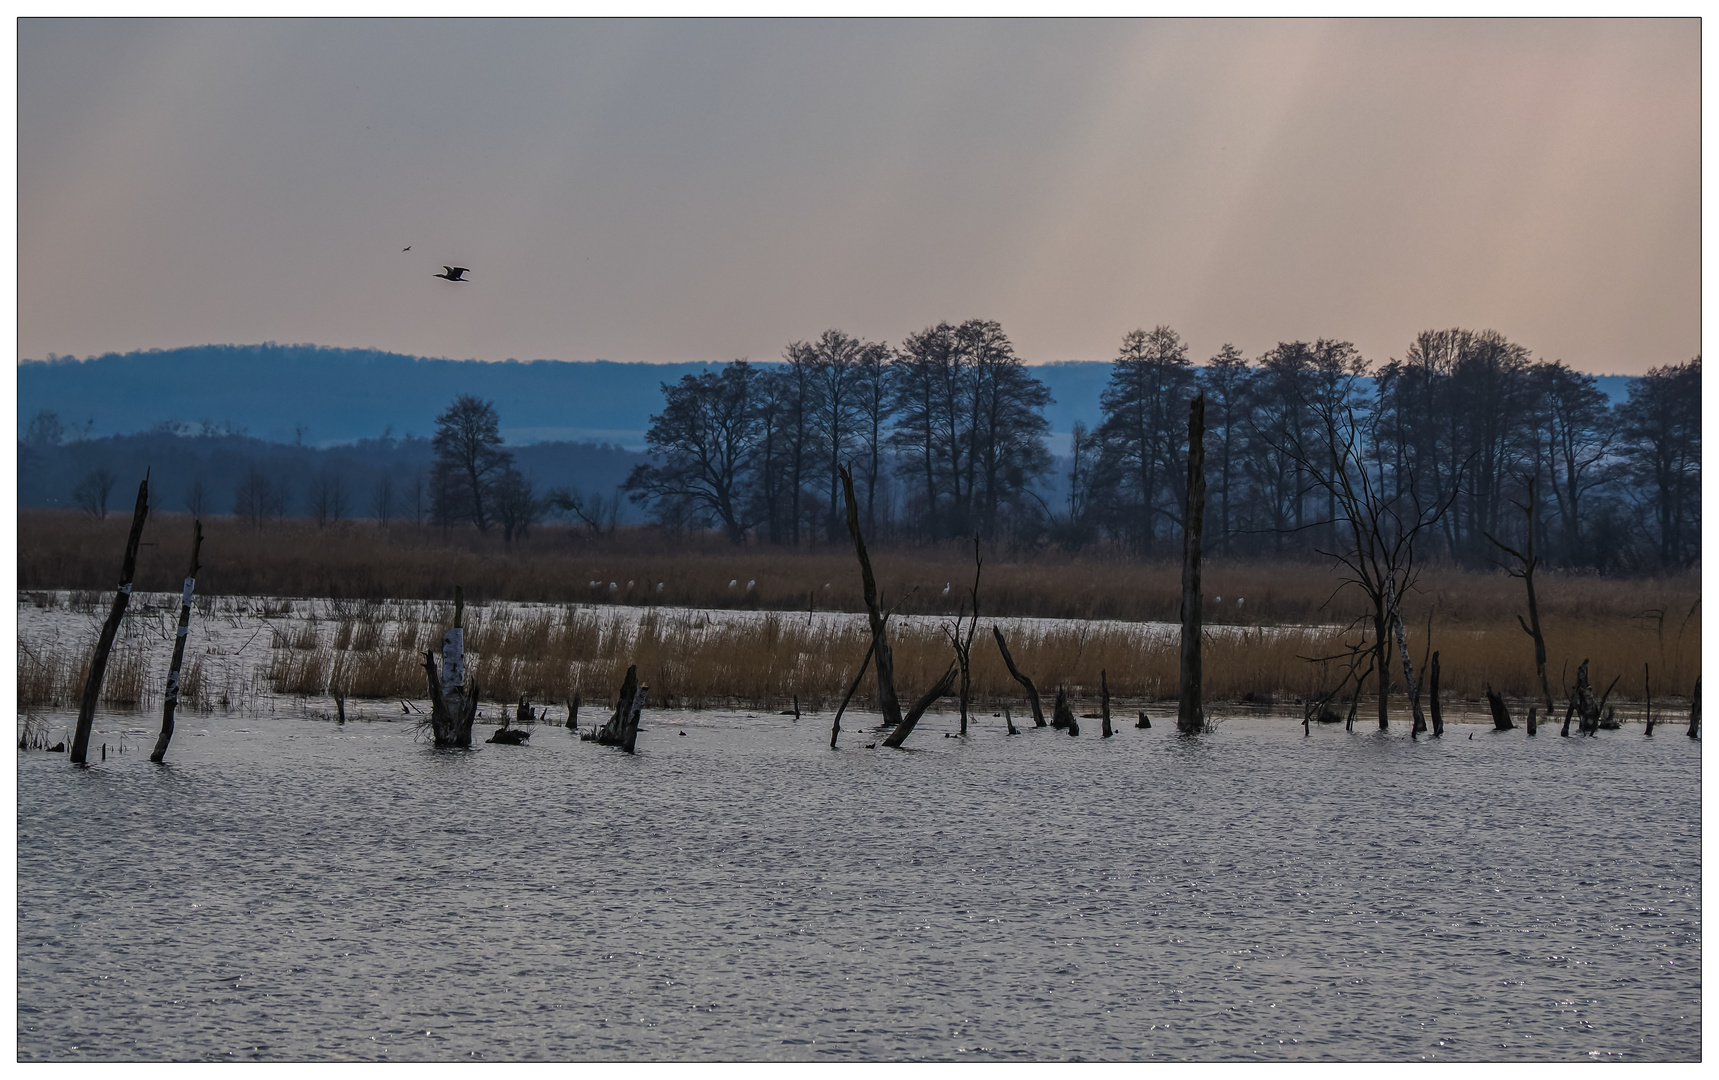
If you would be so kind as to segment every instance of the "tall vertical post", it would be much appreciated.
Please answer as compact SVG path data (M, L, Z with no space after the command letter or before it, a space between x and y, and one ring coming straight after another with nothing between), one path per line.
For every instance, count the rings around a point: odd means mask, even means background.
M123 558L121 579L92 657L77 721L70 761L75 764L85 764L94 712L98 702L109 654L128 605L135 574L136 557L148 511L148 471L140 484L134 510L134 516Z
M1201 647L1202 603L1200 566L1201 534L1205 504L1205 486L1203 451L1204 421L1204 397L1202 393L1195 396L1190 404L1188 428L1188 467L1184 538L1184 553L1178 730L1184 734L1202 732L1205 728L1203 709Z
M151 763L162 763L174 730L174 718L180 690L180 674L188 636L195 577L200 567L199 558L202 536L200 520L194 519L193 547L188 571L183 583L181 608L176 634L176 638L165 691L162 727L150 759Z

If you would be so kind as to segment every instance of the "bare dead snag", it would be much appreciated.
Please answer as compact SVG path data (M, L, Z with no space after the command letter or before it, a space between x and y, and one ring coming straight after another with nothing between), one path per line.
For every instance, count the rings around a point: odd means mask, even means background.
M934 686L913 704L906 715L884 742L884 746L890 748L899 748L914 728L926 710L938 699L949 694L954 686L957 674L956 666L952 664Z
M1113 734L1111 723L1110 698L1107 682L1107 673L1101 668L1101 706L1102 722L1101 733L1103 738L1110 738Z
M897 726L903 722L895 684L892 654L886 637L886 617L881 609L875 579L860 529L857 505L853 491L851 471L847 466L840 466L839 473L842 483L848 526L861 570L863 594L873 638L873 655L878 683L878 703L884 726Z
M174 718L180 691L180 675L189 628L195 577L200 567L199 559L202 536L200 520L194 520L193 544L188 571L183 583L182 600L173 653L164 696L163 717L161 730L149 760L153 763L162 763L174 731Z
M1645 726L1645 736L1652 737L1654 723L1652 710L1651 686L1649 665L1644 663Z
M1575 709L1575 703L1573 694L1568 704L1560 735L1562 737L1568 737L1570 734L1570 725Z
M831 748L836 748L839 735L841 731L840 720L851 699L862 681L871 661L875 647L875 638L867 649L860 668L836 711L832 727L830 744Z
M1020 734L1013 724L1010 708L1006 703L1003 707L1003 716L1005 720L1006 730L1006 735L1011 736Z
M1621 673L1613 679L1599 700L1597 707L1601 714L1599 725L1600 729L1617 730L1619 726L1614 719L1614 710L1607 708L1607 702L1611 693L1621 678Z
M1693 690L1691 699L1690 718L1687 733L1689 738L1697 738L1699 734L1700 694L1701 679L1698 677Z
M1527 477L1527 503L1515 503L1526 515L1525 551L1520 552L1483 533L1494 545L1518 561L1519 567L1509 570L1509 575L1524 578L1526 589L1529 618L1526 623L1518 616L1518 624L1534 642L1536 669L1541 688L1548 722L1555 712L1546 672L1546 649L1539 619L1534 575L1539 561L1534 549L1536 499L1535 494L1535 478Z
M1584 659L1578 670L1576 687L1573 701L1578 720L1579 731L1585 735L1593 735L1598 729L1600 714L1598 703L1594 697L1589 681L1588 660Z
M1440 671L1439 654L1436 650L1432 655L1429 673L1429 703L1434 737L1442 737L1443 727L1442 711L1439 696L1439 687Z
M970 663L972 642L979 614L978 588L982 566L979 537L975 535L973 539L976 565L974 582L970 592L972 610L965 634L961 633L963 620L969 618L964 614L965 602L959 610L953 629L945 625L944 632L949 639L956 654L959 673L959 700L960 734L964 736L967 732L971 691Z
M1076 723L1067 699L1065 687L1059 686L1054 704L1051 725L1054 729L1064 729Z
M1406 636L1393 576L1386 578L1385 585L1389 612L1393 627L1397 649L1403 665L1406 686L1410 699L1413 722L1411 730L1411 738L1427 730L1427 724L1421 709L1418 683L1413 669L1412 660L1406 645Z
M636 665L630 665L628 669L621 688L616 709L610 720L600 728L581 736L587 741L593 741L601 745L617 746L629 754L634 753L639 720L648 688L638 683Z
M576 690L569 704L569 714L566 723L567 729L577 730L578 724L578 714L582 703L580 693Z
M342 725L346 724L346 719L344 707L344 696L336 695L337 713L337 724Z
M475 719L478 702L478 689L476 685L461 688L460 692L451 699L443 695L444 673L438 673L435 652L426 650L424 664L427 675L431 702L430 724L435 747L469 748L471 728Z
M1538 721L1538 706L1531 706L1527 718L1527 730L1529 735L1534 735L1537 733Z
M70 760L76 765L85 763L93 721L110 652L129 602L135 570L137 552L148 511L148 471L140 484L134 510L134 516L123 558L121 580L92 656L75 730Z
M1201 645L1202 625L1201 546L1206 487L1203 462L1204 396L1202 392L1194 397L1189 405L1187 484L1184 524L1184 563L1182 579L1182 613L1178 729L1183 734L1203 732L1207 727L1203 711L1203 675Z
M1483 687L1495 725L1495 731L1506 731L1514 729L1507 707L1501 695L1488 683Z
M1042 710L1039 694L1033 682L1016 667L1000 629L994 623L993 634L1010 676L1026 690L1031 706L1036 727L1045 727L1046 723Z

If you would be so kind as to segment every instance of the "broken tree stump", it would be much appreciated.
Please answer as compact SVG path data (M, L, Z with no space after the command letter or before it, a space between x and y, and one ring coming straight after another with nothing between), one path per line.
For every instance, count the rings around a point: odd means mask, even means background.
M1699 676L1693 690L1691 700L1690 717L1687 734L1689 738L1697 738L1699 731L1700 688L1701 682Z
M1005 720L1006 730L1006 735L1011 736L1020 734L1013 724L1010 708L1006 703L1003 707L1003 716Z
M129 602L135 570L137 552L148 511L148 471L140 484L134 510L134 516L123 558L121 580L91 659L74 735L70 761L75 764L84 764L94 717L111 648Z
M1143 710L1139 710L1136 728L1141 729L1148 729L1152 726L1147 713Z
M1650 738L1653 732L1654 721L1652 711L1651 685L1649 665L1644 663L1645 729L1645 735Z
M578 724L578 715L581 705L581 697L577 689L569 703L569 713L566 723L566 727L571 730L577 730Z
M1560 733L1560 737L1568 737L1570 733L1570 726L1571 720L1574 714L1575 704L1574 697L1572 696L1567 707L1566 713Z
M1439 654L1436 650L1432 655L1429 667L1429 703L1433 736L1442 738L1443 728L1442 710L1439 695L1440 665Z
M476 685L459 687L453 695L444 695L445 671L438 672L435 652L426 650L423 666L427 672L431 703L430 725L435 746L443 748L470 748L471 730L476 714L478 702L478 689Z
M1576 689L1572 699L1578 720L1579 731L1585 735L1592 735L1599 729L1600 711L1589 682L1588 662L1585 658L1578 669Z
M1031 706L1036 727L1047 726L1042 710L1039 694L1033 682L1016 667L1000 629L994 623L993 634L1003 659L1011 677L1026 690Z
M1064 729L1076 723L1067 699L1065 687L1059 685L1053 708L1053 715L1050 727L1057 729Z
M606 724L581 738L603 745L616 746L630 754L635 753L636 736L640 717L648 688L638 684L636 665L630 665L624 680L615 712Z
M1484 690L1495 726L1496 731L1506 731L1514 729L1507 707L1501 695L1488 683L1484 685Z
M195 578L200 568L199 558L202 535L200 520L194 519L193 542L189 568L182 587L182 602L164 698L162 727L149 760L153 763L162 763L174 730L174 718L180 691L180 675L185 647L188 637Z
M1101 734L1102 738L1110 738L1113 734L1111 723L1110 698L1107 682L1107 673L1101 668L1101 707L1102 721Z
M884 742L884 747L899 748L914 728L926 710L938 699L950 693L954 686L957 675L957 667L953 663L933 687L914 703L902 720Z

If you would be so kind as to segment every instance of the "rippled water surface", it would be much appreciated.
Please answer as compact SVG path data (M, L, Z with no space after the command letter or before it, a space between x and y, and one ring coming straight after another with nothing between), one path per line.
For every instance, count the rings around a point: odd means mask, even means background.
M541 727L527 746L433 751L405 724L182 718L167 767L149 766L141 718L104 719L110 760L79 771L60 754L19 752L18 1058L79 1059L1491 1059L1697 1059L1700 1045L1699 746L1673 727L1644 740L1638 727L1585 739L1457 727L1441 740L1301 727L1281 720L1235 719L1192 741L1159 727L1098 739L1095 722L1074 739L1044 728L1007 739L988 716L968 739L942 738L953 718L930 718L901 752L864 748L876 735L849 731L831 752L825 720L705 713L648 715L636 758Z

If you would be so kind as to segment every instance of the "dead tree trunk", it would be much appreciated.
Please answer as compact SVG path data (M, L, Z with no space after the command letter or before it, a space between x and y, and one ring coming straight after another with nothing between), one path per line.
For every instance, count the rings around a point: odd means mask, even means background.
M1113 734L1111 723L1110 698L1107 682L1107 673L1101 669L1101 706L1102 722L1101 733L1103 738L1110 738Z
M1182 617L1178 729L1183 735L1206 730L1203 705L1201 639L1202 627L1201 544L1206 485L1203 466L1204 397L1201 392L1189 404L1187 490L1184 524L1184 563L1182 579Z
M854 495L850 468L843 465L840 469L848 526L862 574L863 594L873 638L873 657L877 675L879 709L885 726L899 726L903 721L895 685L892 654L886 637L886 618L881 609L875 579L860 529L857 505Z
M999 628L994 623L993 634L1010 676L1026 690L1030 703L1036 727L1045 727L1046 723L1042 710L1039 694L1033 682L1017 668Z
M956 654L959 673L959 700L960 734L964 736L967 732L971 691L970 662L972 642L979 615L978 587L982 568L979 537L975 535L973 540L976 566L974 582L970 594L972 605L971 619L963 636L962 623L964 616L959 613L953 630L945 627L945 633L949 638Z
M1592 735L1598 730L1600 711L1589 681L1588 660L1584 659L1578 670L1576 688L1573 701L1579 723L1579 731L1585 735Z
M163 718L161 730L149 760L153 763L162 763L174 730L174 718L180 691L180 675L189 628L195 577L200 567L199 558L202 536L200 520L194 520L193 546L188 571L182 586L182 603L176 633L176 637L164 697Z
M1644 662L1645 727L1645 735L1651 738L1654 723L1652 709L1651 687L1649 665Z
M569 715L565 724L568 729L576 730L578 726L578 714L582 703L580 693L576 690L569 704Z
M1700 687L1700 677L1695 684L1691 699L1690 718L1687 733L1689 738L1697 738L1699 733Z
M1538 706L1531 706L1527 718L1527 733L1532 736L1537 734L1538 722Z
M77 721L70 760L75 764L85 764L90 735L111 648L129 603L135 571L137 551L148 512L148 472L140 484L134 510L134 516L123 558L121 580L92 656Z
M1506 731L1515 729L1501 694L1495 691L1490 684L1486 684L1484 688L1492 717L1497 731Z
M610 720L601 727L582 737L588 741L594 741L601 745L617 746L629 754L634 753L638 726L648 687L638 685L636 665L630 665L628 669L621 688L616 709Z
M1003 707L1003 716L1005 720L1006 730L1006 735L1011 736L1019 734L1018 730L1013 726L1010 707L1006 703Z
M950 692L956 681L956 667L952 664L935 685L913 704L906 715L884 742L884 746L890 748L899 748L906 739L930 705Z
M1059 686L1053 708L1053 715L1051 726L1055 729L1066 729L1076 723L1067 699L1065 687Z
M1405 684L1410 700L1413 721L1411 731L1412 738L1428 728L1420 705L1419 688L1413 669L1412 660L1406 646L1406 637L1393 577L1387 577L1385 583L1389 608L1397 649L1402 661L1405 677Z
M839 735L841 731L840 720L846 708L861 682L870 664L875 646L875 640L868 647L860 668L836 711L832 727L830 744L831 748L836 748Z
M1575 701L1572 695L1567 706L1566 713L1560 733L1560 737L1568 737L1570 733L1570 725L1575 709Z
M424 664L427 674L432 708L430 720L434 746L469 748L472 728L478 704L478 688L474 685L460 688L460 693L450 696L444 695L445 672L438 673L435 652L426 650Z
M1152 726L1147 713L1142 709L1138 714L1137 728L1142 729L1148 729Z
M1436 650L1432 655L1429 673L1429 701L1433 735L1442 738L1443 726L1442 711L1439 696L1440 669L1439 654Z
M1538 562L1534 549L1535 527L1535 479L1527 478L1527 504L1516 504L1526 515L1526 531L1525 552L1519 552L1501 543L1486 533L1488 540L1521 563L1519 569L1510 571L1511 575L1523 577L1526 587L1529 619L1526 623L1518 616L1518 624L1534 641L1536 669L1548 720L1553 716L1554 707L1546 672L1547 653L1539 619L1534 577ZM1534 734L1532 727L1529 733Z

